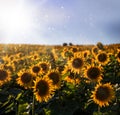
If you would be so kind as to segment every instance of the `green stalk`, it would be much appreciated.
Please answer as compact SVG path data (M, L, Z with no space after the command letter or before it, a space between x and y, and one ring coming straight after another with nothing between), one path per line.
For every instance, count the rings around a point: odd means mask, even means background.
M35 99L34 94L33 94L32 107L32 115L35 115Z
M98 111L100 114L100 106L98 106Z
M16 99L15 106L16 106L15 109L16 115L19 115L18 109L19 105L18 101Z

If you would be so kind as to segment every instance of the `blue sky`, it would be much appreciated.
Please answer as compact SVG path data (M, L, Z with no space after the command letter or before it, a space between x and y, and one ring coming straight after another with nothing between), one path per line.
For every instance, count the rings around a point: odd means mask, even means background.
M95 44L100 41L104 44L119 43L120 43L120 12L119 14L120 8L120 0L0 0L0 43L16 43L39 44L50 44L48 45L57 44L61 44L65 42L67 43L80 44Z

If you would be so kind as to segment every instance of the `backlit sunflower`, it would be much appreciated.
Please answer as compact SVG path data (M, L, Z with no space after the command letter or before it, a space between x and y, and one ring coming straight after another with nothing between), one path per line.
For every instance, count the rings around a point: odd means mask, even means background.
M100 84L96 84L98 85L96 86L94 91L92 91L92 95L90 96L94 99L92 100L101 107L104 106L109 106L109 102L111 102L115 97L115 93L113 88L111 84L109 83L104 84L98 83Z
M56 89L60 88L61 79L61 75L59 71L57 70L50 70L47 74L46 76L53 81L53 84L55 88Z
M89 67L88 65L86 69L85 67L84 73L84 77L85 77L94 82L94 81L97 82L101 81L102 79L102 72L103 70L101 66L89 65Z
M33 81L35 78L35 76L31 73L29 72L31 71L23 69L19 71L17 75L18 75L18 78L16 80L17 84L19 84L19 85L24 87L26 89L34 87L33 86Z
M84 59L81 53L76 53L75 52L74 57L70 58L72 59L68 61L68 68L70 68L72 72L80 74L79 73L81 72L84 65Z
M41 102L45 101L46 102L51 98L52 98L53 95L55 90L53 85L52 80L51 80L47 77L40 78L38 77L35 82L35 84L33 88L34 88L34 94L36 98L37 101Z
M119 63L120 61L120 49L118 49L116 54L115 55L116 58Z
M1 67L0 70L0 86L1 86L5 83L11 80L11 72L7 70L5 70L5 69Z
M107 52L101 51L97 54L96 58L98 63L102 65L105 65L109 62L110 58L109 60L109 54L105 53Z

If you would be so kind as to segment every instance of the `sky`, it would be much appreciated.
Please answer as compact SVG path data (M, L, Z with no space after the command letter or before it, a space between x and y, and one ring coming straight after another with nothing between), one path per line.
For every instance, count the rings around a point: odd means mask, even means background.
M95 44L98 42L102 42L103 44L107 44L120 43L120 6L120 0L0 0L0 43L12 43L37 44L54 45L66 43L81 44Z

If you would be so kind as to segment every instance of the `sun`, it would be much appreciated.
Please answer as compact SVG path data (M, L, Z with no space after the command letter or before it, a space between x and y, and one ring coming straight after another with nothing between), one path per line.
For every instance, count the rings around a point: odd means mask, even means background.
M32 26L32 16L30 10L30 8L26 7L28 6L24 4L24 0L23 2L18 2L14 0L13 0L10 2L7 0L5 1L7 2L3 2L3 1L4 0L0 1L0 26L1 26L0 28L5 35L5 37L9 37L9 38L14 36L27 33L31 30Z

